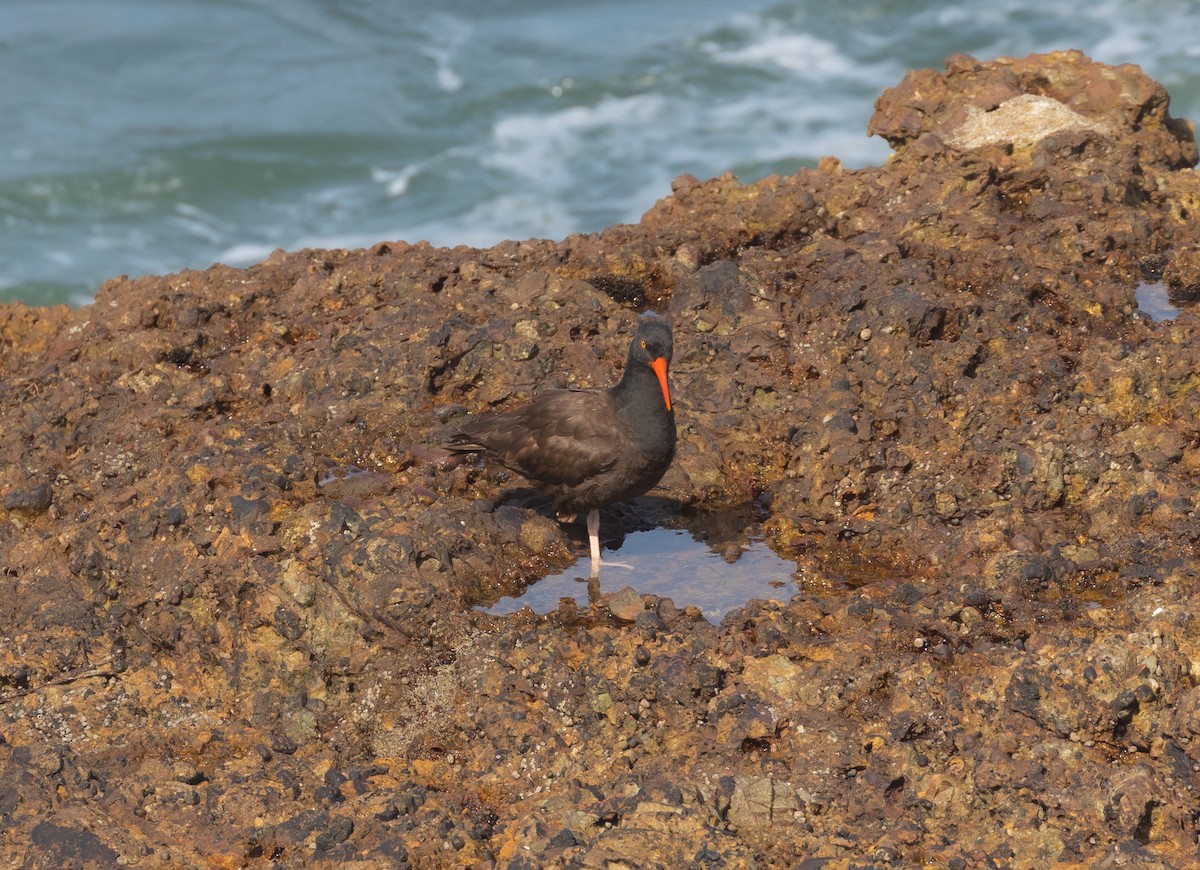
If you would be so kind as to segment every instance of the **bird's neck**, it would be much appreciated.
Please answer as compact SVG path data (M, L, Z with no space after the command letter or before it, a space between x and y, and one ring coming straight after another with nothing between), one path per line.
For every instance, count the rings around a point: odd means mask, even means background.
M673 412L667 409L661 386L656 375L649 366L632 361L626 368L621 381L610 389L618 415L638 420L642 425L668 427L673 428Z

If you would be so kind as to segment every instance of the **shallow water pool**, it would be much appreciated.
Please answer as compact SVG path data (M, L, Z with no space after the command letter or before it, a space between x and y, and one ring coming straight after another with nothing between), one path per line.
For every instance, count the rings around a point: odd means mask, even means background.
M717 623L729 612L756 598L787 602L796 591L796 564L780 557L767 546L756 523L732 535L712 513L690 519L683 528L661 528L627 533L615 549L603 547L600 592L612 592L629 585L637 591L671 599L679 607L698 606L707 620ZM564 599L572 599L583 609L589 606L588 580L590 557L585 553L570 567L533 582L520 597L505 597L483 610L494 615L513 613L527 606L541 615L555 610ZM616 566L613 562L626 563L629 567Z

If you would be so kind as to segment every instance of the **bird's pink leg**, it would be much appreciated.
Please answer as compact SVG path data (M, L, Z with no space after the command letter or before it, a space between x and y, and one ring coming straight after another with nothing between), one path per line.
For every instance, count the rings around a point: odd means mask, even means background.
M591 562L591 578L598 578L601 564L599 534L599 509L592 509L587 515L586 522L589 539Z
M621 562L602 562L600 555L599 524L599 509L594 509L588 512L586 520L589 539L591 562L591 570L590 579L594 580L599 577L600 568L602 564L611 567L618 567L632 570L632 565Z

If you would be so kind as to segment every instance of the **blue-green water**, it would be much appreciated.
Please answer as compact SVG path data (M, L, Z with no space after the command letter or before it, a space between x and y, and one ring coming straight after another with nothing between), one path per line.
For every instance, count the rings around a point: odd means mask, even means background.
M506 238L560 237L638 218L683 171L705 178L730 169L746 181L812 164L829 153L856 167L885 160L887 145L864 135L874 99L911 67L940 67L945 56L960 51L984 58L1076 47L1105 62L1136 62L1171 90L1175 115L1200 119L1200 5L1183 0L1102 0L1085 5L1061 0L967 0L953 4L901 0L832 4L815 0L720 2L713 0L584 0L550 3L469 0L435 6L368 0L105 0L4 0L0 13L0 300L85 303L106 278L257 261L276 248L356 246L397 239L484 245Z

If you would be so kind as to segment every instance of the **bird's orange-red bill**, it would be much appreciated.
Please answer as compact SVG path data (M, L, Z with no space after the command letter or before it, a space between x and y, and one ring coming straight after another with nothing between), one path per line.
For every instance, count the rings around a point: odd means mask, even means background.
M660 383L667 410L671 410L671 402L667 379L667 361L663 356L651 361L650 366L654 371Z

